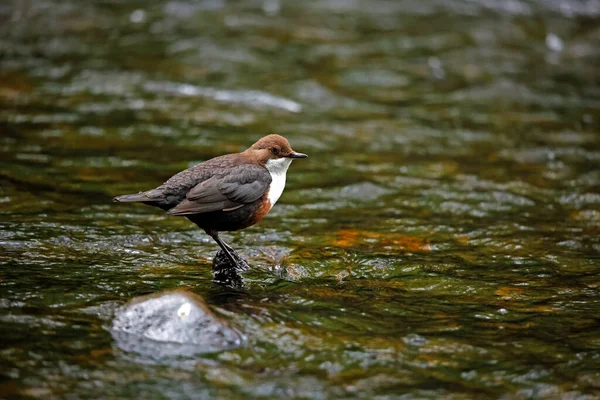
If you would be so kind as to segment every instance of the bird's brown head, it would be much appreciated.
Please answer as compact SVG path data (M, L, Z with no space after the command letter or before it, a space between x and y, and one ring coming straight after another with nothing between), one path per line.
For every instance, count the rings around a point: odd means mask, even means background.
M267 164L269 160L287 159L290 163L292 159L299 158L304 158L309 157L305 154L297 152L292 149L287 139L282 136L275 134L271 134L261 138L246 151L253 155L262 164Z

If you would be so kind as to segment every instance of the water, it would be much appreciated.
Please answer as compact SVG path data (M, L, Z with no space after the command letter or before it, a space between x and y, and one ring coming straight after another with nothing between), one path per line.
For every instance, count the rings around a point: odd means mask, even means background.
M0 109L1 138L0 239L0 397L69 398L467 398L600 398L600 84L600 3L596 1L282 1L127 2L36 1L1 4ZM286 191L262 224L224 237L254 266L241 293L213 285L210 268L217 246L192 224L149 207L111 204L112 196L153 188L178 171L213 156L242 150L270 131L285 135L295 149L311 156L290 166ZM133 297L184 287L203 297L215 312L248 337L242 348L198 356L159 360L119 349L109 331L115 310Z

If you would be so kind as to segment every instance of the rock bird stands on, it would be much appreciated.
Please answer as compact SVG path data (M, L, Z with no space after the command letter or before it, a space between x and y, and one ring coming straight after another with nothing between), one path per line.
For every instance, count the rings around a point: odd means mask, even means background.
M114 202L139 202L161 208L171 215L184 216L196 224L215 240L232 265L241 271L249 267L235 252L232 248L220 239L218 233L222 231L234 231L246 228L259 222L270 210L282 194L285 186L287 170L294 158L307 158L306 154L295 152L290 146L288 140L279 135L272 134L262 138L244 152L220 156L206 161L178 173L157 188L136 194L123 195L114 198Z

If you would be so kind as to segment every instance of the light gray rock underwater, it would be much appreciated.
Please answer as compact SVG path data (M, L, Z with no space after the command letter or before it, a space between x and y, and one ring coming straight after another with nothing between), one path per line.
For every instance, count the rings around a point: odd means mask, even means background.
M155 359L178 356L191 356L198 354L216 352L234 348L239 346L244 342L245 338L240 332L228 326L226 322L214 314L208 307L200 296L185 290L175 290L136 298L123 306L116 311L111 330L112 335L118 347L122 350L128 352L135 352Z

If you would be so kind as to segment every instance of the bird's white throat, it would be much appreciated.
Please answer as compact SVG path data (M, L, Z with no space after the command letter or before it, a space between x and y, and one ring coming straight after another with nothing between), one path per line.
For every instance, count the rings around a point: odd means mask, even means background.
M267 169L271 175L272 179L270 186L268 195L268 199L272 208L275 204L281 195L285 187L286 179L286 172L293 160L290 158L280 158L276 159L271 159L267 161L266 166Z

